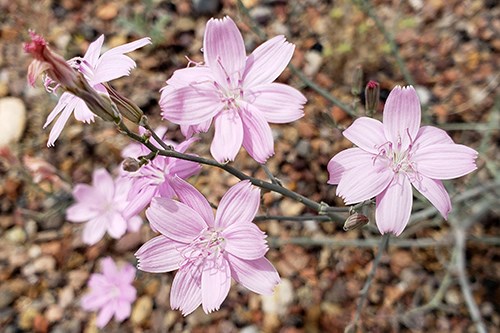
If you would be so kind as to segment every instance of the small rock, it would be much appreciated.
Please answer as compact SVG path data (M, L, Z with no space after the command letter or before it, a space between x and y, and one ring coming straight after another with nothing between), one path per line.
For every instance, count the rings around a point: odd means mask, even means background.
M220 1L218 0L192 0L192 2L193 10L197 13L203 15L215 14L218 12L220 5Z
M305 75L309 77L313 77L319 70L322 64L323 58L323 57L320 52L319 52L315 50L310 50L305 53L305 57L306 63L303 70Z
M13 228L9 229L6 233L6 239L11 242L15 244L20 244L25 242L27 238L26 233L22 227L18 226L14 226ZM0 128L0 132L1 134L1 130Z
M22 100L14 97L5 97L0 99L0 119L3 119L0 123L0 147L6 146L10 143L19 141L25 128L26 118L26 109Z
M104 5L100 7L97 11L96 15L99 19L104 20L110 20L116 17L118 13L118 5L115 3L111 2L109 3Z
M75 290L80 290L87 280L89 276L89 272L85 270L73 270L68 273L69 286L70 286Z
M66 286L59 291L58 300L58 304L61 308L65 308L69 306L73 301L75 296L74 293L73 288L69 287L71 286Z
M51 323L52 323L60 321L62 319L64 312L63 308L58 305L54 304L50 304L45 312L45 316L50 324Z
M250 11L250 15L254 21L260 23L258 24L264 25L268 23L273 16L273 14L272 10L268 7L261 6L257 6Z
M432 94L430 91L430 90L423 86L415 86L415 89L422 105L423 106L427 106L431 100Z
M34 332L39 333L44 333L48 332L49 323L47 319L41 314L37 314L34 319L33 326L33 328Z
M149 317L151 314L153 306L153 302L150 296L142 296L136 301L131 314L131 321L136 325L140 325L146 321Z
M19 318L19 323L18 323L20 328L27 331L32 329L33 328L34 320L37 315L39 315L39 312L33 307L29 307L21 311Z
M0 288L0 309L3 309L9 306L17 297L12 291L6 288Z
M275 288L274 294L270 295L262 295L262 310L267 314L272 314L285 315L289 305L290 305L293 300L294 294L294 290L291 282L287 279L281 279L281 283Z
M34 271L36 273L51 272L55 270L56 264L56 263L55 259L51 256L43 256L33 261Z

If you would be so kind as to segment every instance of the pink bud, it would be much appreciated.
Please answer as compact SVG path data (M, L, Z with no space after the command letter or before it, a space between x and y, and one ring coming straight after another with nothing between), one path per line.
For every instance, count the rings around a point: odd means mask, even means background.
M356 229L361 227L369 223L369 218L364 215L357 213L353 213L355 214L350 215L345 222L343 228L344 231L348 231Z
M371 115L377 111L379 103L380 93L380 86L378 82L372 80L371 79L366 86L365 91L365 107L368 115Z

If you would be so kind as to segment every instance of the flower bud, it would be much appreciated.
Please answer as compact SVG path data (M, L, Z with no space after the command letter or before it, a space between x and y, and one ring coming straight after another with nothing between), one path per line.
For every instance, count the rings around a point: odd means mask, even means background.
M377 111L379 103L380 93L380 86L378 82L370 80L366 86L365 91L365 108L368 115L372 115Z
M140 169L140 163L137 159L130 157L128 157L123 161L122 166L123 170L129 172L134 172Z
M351 94L355 96L357 96L361 93L363 84L363 73L362 68L359 64L354 71L352 85L351 90Z
M93 89L86 80L81 73L78 73L78 86L74 89L66 88L67 91L84 100L87 105L92 112L101 118L106 121L110 121L117 122L121 119L121 115L118 112L117 108L108 96L100 93Z
M61 56L51 51L44 38L33 31L29 31L31 41L24 44L24 51L31 54L34 59L29 66L28 71L28 83L33 86L38 76L44 72L45 72L54 80L64 87L74 89L78 83L78 76L76 71L68 65L65 59Z
M122 116L136 124L140 124L142 119L144 115L141 109L133 102L127 98L119 94L117 91L107 84L105 84L106 89L108 92L111 99L115 104L119 111Z
M356 229L361 227L369 223L369 218L364 215L357 213L353 213L355 214L350 215L345 222L343 228L344 231L348 231Z

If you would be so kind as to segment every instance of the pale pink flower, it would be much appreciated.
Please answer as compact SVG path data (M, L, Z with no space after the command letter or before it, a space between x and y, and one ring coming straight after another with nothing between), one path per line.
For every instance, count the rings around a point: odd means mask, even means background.
M88 284L90 288L90 292L82 297L81 305L84 310L91 311L100 311L97 320L97 327L102 328L109 322L114 315L116 321L121 322L130 316L131 312L131 304L136 300L136 289L132 284L135 278L136 270L133 266L127 263L120 268L118 268L112 258L106 257L101 262L102 274L95 273L91 275Z
M100 55L105 35L101 35L97 40L90 44L88 49L83 57L76 57L69 60L68 64L83 74L91 86L98 92L102 94L108 95L103 83L125 76L129 76L131 69L136 67L136 62L125 54L151 43L150 38L145 38L113 48ZM84 100L65 91L61 96L58 103L49 115L43 127L46 127L60 114L53 127L50 133L47 145L52 147L59 136L64 126L72 113L78 121L89 123L94 121L94 113L89 109ZM57 89L58 85L48 77L45 82L47 90L52 91ZM55 88L51 85L56 84Z
M376 197L376 222L380 232L398 235L405 229L410 217L413 198L411 184L433 204L446 220L451 207L451 200L441 180L456 178L467 174L476 169L475 160L478 155L476 151L463 145L454 144L453 140L443 130L430 126L420 127L421 116L420 103L415 90L411 86L404 88L398 86L391 91L384 108L383 123L375 119L364 117L359 118L342 134L359 147L345 150L333 157L327 166L330 176L328 183L338 184L337 193L349 205Z
M252 54L247 57L242 36L232 19L226 17L222 19L212 19L208 21L204 37L203 48L205 64L176 71L162 91L160 102L163 118L181 125L184 134L190 135L194 132L206 132L214 120L215 133L210 150L213 157L220 162L233 161L242 145L257 162L263 163L274 154L274 144L271 129L268 123L288 123L303 117L303 105L307 100L298 90L286 85L273 82L284 70L292 57L295 46L287 42L284 36L277 36L259 46Z
M172 309L180 309L185 316L192 312L201 304L206 314L218 309L228 294L232 278L247 288L259 294L272 294L274 287L281 281L274 267L264 256L268 249L265 239L265 234L252 222L260 204L260 190L251 185L249 181L242 181L228 190L221 200L215 217L208 201L192 186L176 176L173 181L177 183L176 193L181 202L163 198L154 198L150 208L146 210L146 215L154 229L158 230L161 234L144 244L135 254L139 262L137 267L141 270L154 273L168 272L179 269L173 280L170 302Z
M139 229L142 221L139 216L128 214L126 212L127 207L131 204L128 200L128 193L132 185L128 180L121 178L114 180L110 174L104 169L98 169L93 172L92 186L87 184L77 184L72 192L76 202L66 210L66 216L69 221L78 223L87 222L83 231L83 241L87 244L91 245L96 243L103 237L106 232L113 238L117 239L121 237L128 231L134 232Z
M151 161L134 172L122 172L122 177L128 180L132 184L128 196L130 203L126 210L129 215L136 215L149 205L153 197L159 196L169 198L174 197L174 191L172 181L173 177L177 175L181 178L186 179L198 173L201 169L201 165L197 163L170 157L158 155ZM142 155L146 155L150 152L148 148L140 144L133 143L124 148L121 155L125 158L130 157L136 158ZM178 152L185 153L191 144L199 139L197 138L191 138L179 144L169 140L163 140L166 144L172 146ZM157 135L162 139L166 133L167 127L159 127L156 131ZM163 149L160 144L153 139L150 141L159 148ZM145 131L141 126L140 131L141 136Z

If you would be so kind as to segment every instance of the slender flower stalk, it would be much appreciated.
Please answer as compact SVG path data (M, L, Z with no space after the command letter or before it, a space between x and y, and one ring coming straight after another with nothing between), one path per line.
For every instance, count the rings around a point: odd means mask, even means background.
M273 82L286 67L292 57L295 46L286 41L284 36L277 36L259 46L251 55L247 56L242 36L232 19L226 17L222 19L212 19L208 21L205 32L203 46L205 63L176 71L162 91L160 102L163 118L181 125L184 134L189 136L197 132L206 132L214 122L215 133L210 150L213 157L221 163L234 160L242 145L257 162L263 163L274 154L274 141L269 123L288 123L303 117L303 105L307 100L298 90L286 85Z
M174 177L176 194L180 201L163 198L154 198L150 207L145 213L153 228L162 233L144 244L135 254L139 261L138 266L140 270L155 273L169 272L178 269L173 281L170 301L172 309L180 309L185 316L191 313L201 304L206 313L218 310L228 294L231 283L231 277L244 286L258 294L271 294L274 288L280 281L279 275L271 264L264 256L268 249L265 239L265 234L252 222L260 203L260 190L252 186L249 181L241 181L230 189L222 198L215 216L207 200L191 185L178 177Z
M330 176L328 184L337 184L337 194L349 205L376 197L376 222L380 232L398 235L403 231L409 220L413 200L412 185L434 205L446 220L451 207L450 198L441 180L457 178L472 172L477 168L475 163L478 153L469 147L457 144L442 130L431 126L420 127L421 115L420 103L414 87L402 88L398 86L392 90L386 102L383 117L383 123L371 118L363 117L356 119L352 125L343 132L344 136L357 145L357 148L350 148L339 153L330 160L328 168Z

